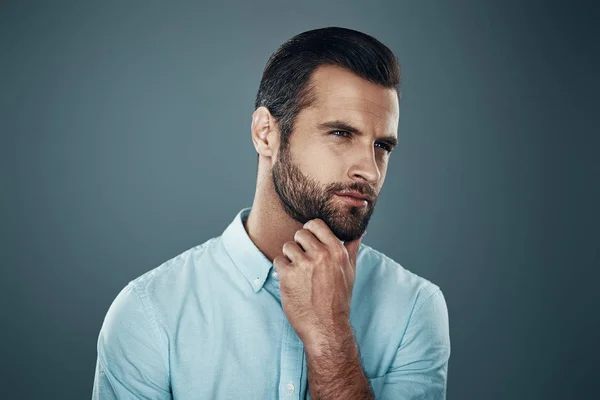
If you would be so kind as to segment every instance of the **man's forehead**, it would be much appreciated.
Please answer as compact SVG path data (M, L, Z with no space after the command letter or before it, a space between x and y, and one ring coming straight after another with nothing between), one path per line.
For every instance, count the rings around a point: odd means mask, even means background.
M318 68L311 77L310 85L312 90L313 100L312 107L317 111L327 112L327 110L342 112L358 112L370 114L378 118L397 119L398 113L398 94L394 88L386 88L371 82L341 67L325 65Z

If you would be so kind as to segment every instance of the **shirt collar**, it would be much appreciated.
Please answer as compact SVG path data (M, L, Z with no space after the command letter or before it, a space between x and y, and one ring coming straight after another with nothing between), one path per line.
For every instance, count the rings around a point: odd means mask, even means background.
M257 248L248 235L243 224L247 219L252 207L248 207L241 210L222 234L222 242L226 251L236 266L248 281L255 292L257 292L262 288L272 266L272 262L268 260L262 252Z

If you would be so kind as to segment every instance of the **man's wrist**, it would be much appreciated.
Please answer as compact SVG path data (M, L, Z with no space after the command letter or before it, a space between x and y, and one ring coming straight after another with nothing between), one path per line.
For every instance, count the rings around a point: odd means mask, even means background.
M374 399L368 380L363 372L360 360L358 347L351 329L345 335L339 336L334 340L326 340L317 345L312 344L305 348L308 371L308 376L311 398L326 400L343 398L348 399Z
M323 357L330 357L336 355L344 355L350 358L358 356L358 348L355 341L353 332L349 322L339 324L326 333L316 333L303 341L306 353L308 357L316 358Z

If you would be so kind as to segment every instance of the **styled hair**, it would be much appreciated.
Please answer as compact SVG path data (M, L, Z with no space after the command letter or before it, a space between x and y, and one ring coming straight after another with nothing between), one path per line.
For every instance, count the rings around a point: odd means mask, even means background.
M390 49L372 36L352 29L337 27L326 27L301 33L291 38L284 43L271 55L264 69L255 102L255 109L262 106L266 107L279 123L282 147L287 146L289 138L293 130L295 118L302 109L311 105L315 99L313 88L309 86L310 77L318 66L329 65L342 67L371 82L386 88L394 88L400 95L400 65Z

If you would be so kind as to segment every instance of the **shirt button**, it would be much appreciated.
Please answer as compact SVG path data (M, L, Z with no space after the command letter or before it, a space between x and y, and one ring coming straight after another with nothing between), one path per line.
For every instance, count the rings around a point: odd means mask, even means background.
M286 390L290 393L291 393L295 390L295 386L291 383L288 383L286 386Z
M260 284L260 279L257 277L253 282L254 286L258 287Z
M278 272L274 271L271 274L272 278L278 280Z

